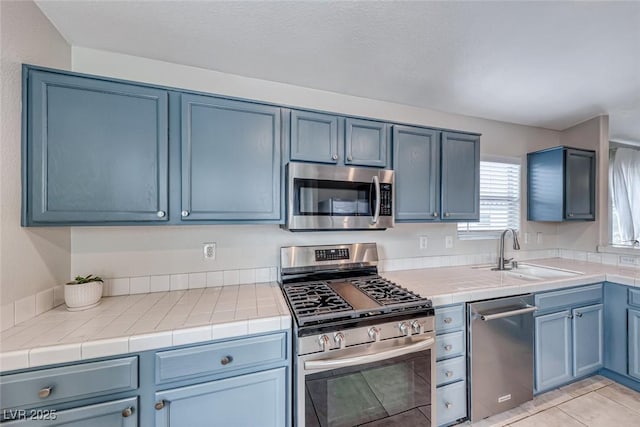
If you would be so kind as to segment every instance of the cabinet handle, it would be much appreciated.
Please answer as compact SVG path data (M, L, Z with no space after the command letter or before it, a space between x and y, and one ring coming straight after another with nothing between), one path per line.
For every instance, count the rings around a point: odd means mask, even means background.
M576 311L575 316L580 318L581 316L582 318L582 314L581 312L577 312Z
M448 344L444 346L445 351L449 351L452 350L452 345L450 344Z
M41 398L45 398L49 397L53 390L53 386L48 386L44 388L43 387L40 391L39 389L38 396Z
M187 217L189 215L189 211L185 210L184 209L181 213L182 218L183 217Z
M449 324L452 322L452 318L450 317L448 317L444 319L444 323Z
M454 405L450 402L446 402L445 405L446 408L449 409Z
M568 215L569 217L573 217L575 215L573 213L569 213Z
M220 363L223 365L226 365L232 362L233 361L233 357L231 356L225 356L221 359Z
M453 371L446 371L445 376L448 377L452 377L453 375Z
M333 154L332 157L333 160L337 160L338 159L338 155L337 154Z
M165 217L166 213L164 211L160 210L161 211L157 211L157 217L161 218Z
M444 215L445 217L449 217L450 215L447 211Z
M433 217L438 217L438 212L436 211L437 212L433 212Z
M569 315L568 313L567 318L572 319L573 317L570 313Z
M354 160L353 159L352 156L348 156L347 160L350 161Z
M133 411L133 408L131 407L126 407L122 412L122 416L126 418L132 415Z
M159 400L154 406L156 410L161 410L163 409L165 405L165 401L163 400Z

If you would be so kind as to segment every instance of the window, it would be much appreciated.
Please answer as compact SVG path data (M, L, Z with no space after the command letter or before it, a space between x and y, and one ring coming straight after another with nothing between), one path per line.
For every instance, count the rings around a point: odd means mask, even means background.
M520 158L502 159L498 161L480 161L480 222L458 223L458 238L463 239L497 238L504 229L509 228L520 229Z
M640 147L612 142L610 149L610 165L609 169L611 244L621 246L640 247Z

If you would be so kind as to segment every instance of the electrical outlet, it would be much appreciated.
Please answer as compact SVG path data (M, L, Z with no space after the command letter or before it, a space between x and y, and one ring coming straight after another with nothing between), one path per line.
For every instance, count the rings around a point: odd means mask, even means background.
M450 249L453 248L453 236L445 236L445 247L446 249Z
M640 259L639 257L631 256L626 256L623 255L619 256L619 265L626 265L635 266L640 265Z
M541 232L537 232L536 235L536 243L539 245L543 243L543 234Z
M203 243L203 258L206 260L215 260L216 256L216 243L214 242L211 242L207 243Z
M419 236L419 245L420 249L427 249L428 247L428 240L427 236Z

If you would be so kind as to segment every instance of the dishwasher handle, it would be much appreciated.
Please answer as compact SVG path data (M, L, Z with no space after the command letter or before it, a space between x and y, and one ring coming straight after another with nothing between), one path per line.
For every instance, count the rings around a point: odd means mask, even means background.
M527 304L524 308L503 312L493 314L489 314L485 315L479 313L480 318L484 321L489 321L509 317L530 313L537 311L539 307L529 305Z

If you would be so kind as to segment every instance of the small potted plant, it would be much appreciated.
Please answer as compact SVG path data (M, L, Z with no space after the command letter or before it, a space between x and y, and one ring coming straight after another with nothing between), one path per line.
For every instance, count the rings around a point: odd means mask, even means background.
M65 284L64 291L65 303L68 311L79 311L88 309L97 306L100 302L102 296L103 286L103 278L90 274L86 276L76 276L74 281L69 282Z

